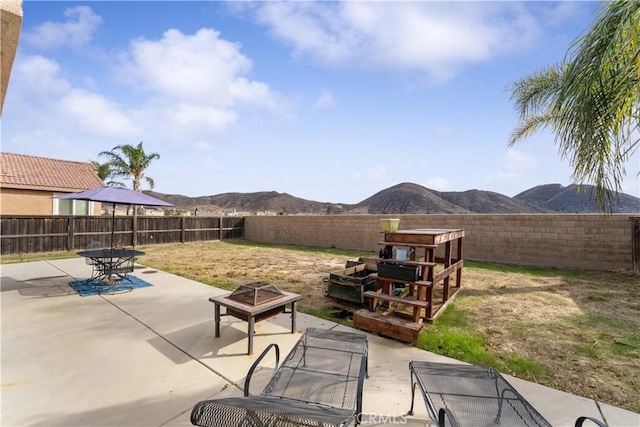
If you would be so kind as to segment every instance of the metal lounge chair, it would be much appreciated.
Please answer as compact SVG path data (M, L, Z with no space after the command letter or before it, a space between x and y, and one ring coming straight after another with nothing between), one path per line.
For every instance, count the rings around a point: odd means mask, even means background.
M191 412L191 423L198 426L209 427L242 426L346 426L353 422L358 426L362 409L362 396L364 381L367 375L368 341L364 334L308 328L279 367L279 347L275 344L270 344L251 366L244 385L244 397L215 399L198 402ZM259 396L249 396L250 378L260 362L272 348L276 353L276 368L268 384Z
M411 361L409 365L411 375L412 399L409 415L413 414L416 385L420 388L430 417L440 427L447 425L455 427L472 426L491 426L528 427L532 426L551 427L549 422L493 368L472 365ZM602 421L589 417L579 417L575 423L575 427L582 427L584 422L588 420L600 427L607 427Z

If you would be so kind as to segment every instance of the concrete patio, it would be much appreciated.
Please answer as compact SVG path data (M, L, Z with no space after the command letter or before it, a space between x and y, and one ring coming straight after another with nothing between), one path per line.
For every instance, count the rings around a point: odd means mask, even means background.
M1 266L2 375L0 426L188 426L191 408L197 401L210 398L241 395L246 373L255 359L268 344L275 341L286 355L307 327L349 329L336 323L299 313L296 333L290 334L290 316L285 314L255 324L254 355L247 355L247 323L230 317L223 317L220 338L214 338L213 305L207 299L225 291L140 265L134 275L154 285L123 294L80 297L68 284L71 280L89 278L90 267L79 258L6 265ZM412 360L451 362L451 360L390 339L369 334L369 378L365 381L363 425L431 425L421 396L416 397L415 415L406 417L411 398L408 363ZM512 385L554 426L571 426L578 416L585 415L605 420L609 426L640 426L639 414L507 376ZM270 354L252 381L251 392L258 393L269 378L275 360Z

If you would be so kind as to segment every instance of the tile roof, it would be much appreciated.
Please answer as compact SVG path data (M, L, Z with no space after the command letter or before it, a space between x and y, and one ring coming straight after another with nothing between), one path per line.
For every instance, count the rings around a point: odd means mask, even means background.
M69 161L18 154L0 152L0 187L72 192L104 186L92 164L88 162Z

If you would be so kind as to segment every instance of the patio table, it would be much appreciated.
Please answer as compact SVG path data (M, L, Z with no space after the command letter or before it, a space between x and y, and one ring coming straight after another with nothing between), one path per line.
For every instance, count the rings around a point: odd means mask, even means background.
M133 271L133 259L137 257L145 255L145 252L131 249L117 248L111 249L96 249L77 252L78 256L91 259L95 266L92 276L86 281L87 283L98 278L98 283L106 282L111 285L113 275L118 276L119 280L126 279L126 274Z

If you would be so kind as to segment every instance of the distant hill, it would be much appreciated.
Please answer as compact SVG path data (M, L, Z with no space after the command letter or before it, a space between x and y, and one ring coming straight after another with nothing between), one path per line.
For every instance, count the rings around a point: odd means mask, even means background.
M404 213L408 214L431 213L448 213L455 214L470 213L469 210L448 201L438 196L431 190L419 185L411 183L402 183L381 191L359 203L350 207L349 210L355 210L371 214L395 214Z
M324 203L307 200L295 197L285 193L273 192L241 193L226 193L210 197L213 203L224 208L247 212L272 212L288 214L307 213L325 213L331 209L331 203Z
M515 196L513 198L552 212L571 213L597 213L598 211L595 206L595 187L590 185L584 185L580 187L576 185L563 186L559 184L548 184L534 187ZM626 194L620 194L614 213L636 213L640 212L640 199Z
M495 192L476 190L475 189L462 192L435 192L433 193L448 201L476 213L544 213L549 211L546 208L537 206L529 203L525 200L518 200Z
M591 193L595 187L583 185L579 192L578 187L573 185L565 187L559 184L549 184L537 186L523 192L512 198L498 193L473 189L462 192L440 192L412 183L402 183L383 190L356 204L343 204L311 201L275 191L250 193L226 193L210 196L194 197L145 191L148 194L174 204L177 209L193 211L197 208L200 215L222 215L226 212L236 212L240 215L265 214L437 214L464 214L474 213L495 214L534 213L597 213ZM640 213L640 199L626 194L621 194L614 213Z
M335 213L342 210L338 204L317 202L294 197L286 193L270 192L240 193L225 193L211 196L191 197L180 195L167 194L145 191L149 195L159 198L173 204L178 209L194 210L198 208L199 213L220 214L230 210L245 214L268 213L293 214L322 214Z

